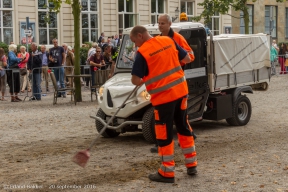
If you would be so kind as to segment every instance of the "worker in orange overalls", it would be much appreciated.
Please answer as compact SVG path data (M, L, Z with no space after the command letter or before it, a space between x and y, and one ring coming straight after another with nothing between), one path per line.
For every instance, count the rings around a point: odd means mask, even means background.
M158 25L159 31L162 33L159 35L164 36L168 36L174 39L175 42L181 47L185 50L186 50L190 57L191 62L193 62L195 58L194 55L194 53L192 49L188 44L184 37L178 33L173 31L172 27L171 29L172 22L172 18L167 14L162 14L158 16ZM153 153L154 153L158 152L158 148L157 144L149 150ZM184 65L187 64L182 62L180 63L183 69L184 69ZM190 128L194 137L195 140L196 136L193 131L191 127ZM188 126L190 126L189 122L188 121ZM188 120L188 114L187 116L187 122Z
M175 182L174 175L174 167L175 169L174 155L173 122L174 121L177 129L179 142L185 157L185 164L187 168L187 174L194 175L198 172L196 168L197 164L196 153L194 145L194 140L190 128L187 124L186 116L187 114L187 99L188 92L187 83L182 69L179 60L184 63L189 63L190 59L189 54L177 44L174 40L169 37L163 36L152 37L148 32L146 28L142 26L135 26L130 33L130 40L135 43L135 46L139 47L132 70L132 76L131 80L134 85L141 85L145 83L147 91L151 96L151 102L154 107L156 140L159 146L159 153L162 163L156 174L150 174L149 179L153 181L171 183Z

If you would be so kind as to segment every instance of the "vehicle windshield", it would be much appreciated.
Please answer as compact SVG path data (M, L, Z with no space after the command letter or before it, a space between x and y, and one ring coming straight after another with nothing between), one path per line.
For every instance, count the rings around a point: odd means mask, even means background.
M119 57L117 64L117 68L127 69L131 69L133 65L136 52L137 52L137 48L136 50L135 45L131 40L128 34L127 34L123 36L122 41L121 49L118 55L118 59Z

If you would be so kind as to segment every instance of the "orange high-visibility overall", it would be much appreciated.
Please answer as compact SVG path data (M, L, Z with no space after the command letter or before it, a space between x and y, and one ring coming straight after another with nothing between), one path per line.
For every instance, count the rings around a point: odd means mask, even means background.
M175 43L170 37L164 36L157 36L147 41L140 47L138 51L146 60L148 67L149 74L143 78L147 89L151 96L151 102L155 109L154 113L155 115L155 127L156 137L159 147L159 152L162 162L160 169L157 171L164 177L174 177L174 166L175 168L174 155L173 128L173 119L177 129L179 142L185 157L185 164L187 168L197 166L196 151L195 152L194 140L190 129L186 119L187 112L187 98L188 90L186 80L178 58L178 52L176 48Z
M185 50L186 50L190 57L192 63L195 59L194 53L192 49L188 44L185 38L180 34L176 32L175 33L171 27L168 34L169 37L173 38L176 43ZM193 132L192 128L189 123L188 120L188 114L186 117L188 126L191 131L192 132ZM185 65L185 63L181 63L180 62L181 66Z

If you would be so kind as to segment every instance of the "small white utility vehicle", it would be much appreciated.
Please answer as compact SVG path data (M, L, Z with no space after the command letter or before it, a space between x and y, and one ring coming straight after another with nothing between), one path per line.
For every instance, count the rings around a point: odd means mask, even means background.
M252 89L263 90L267 89L271 78L270 71L270 36L265 34L242 35L240 34L224 34L207 37L205 29L201 23L187 22L181 22L179 23L173 23L171 27L185 38L193 50L195 55L195 60L185 66L184 70L189 89L188 110L188 117L190 122L197 121L204 119L213 120L219 120L226 119L227 123L233 126L242 126L247 124L250 120L252 109L250 101L244 93L253 93ZM135 48L128 35L133 28L128 28L123 31L123 37L120 49L116 63L116 69L113 77L106 81L104 85L99 88L97 99L100 107L96 115L90 117L96 119L96 128L99 132L103 128L107 121L115 112L135 86L131 82L131 71L133 63L133 57L135 53ZM113 121L102 135L105 137L115 137L122 133L133 131L142 131L144 138L149 142L155 142L154 121L153 107L150 102L150 95L146 90L145 85L142 85L133 96L129 99ZM150 24L145 26L151 35L156 35L160 34L157 24Z

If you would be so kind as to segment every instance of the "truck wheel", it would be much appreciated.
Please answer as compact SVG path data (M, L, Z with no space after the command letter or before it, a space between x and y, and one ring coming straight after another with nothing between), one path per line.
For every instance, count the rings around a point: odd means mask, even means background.
M232 116L231 118L227 118L226 121L229 125L236 126L243 126L247 124L249 122L251 115L252 110L250 101L246 96L240 95L239 95L232 109Z
M102 136L106 138L111 138L116 137L121 133L114 131L116 130L106 129L102 134ZM100 121L96 120L95 119L96 128L99 134L100 132L104 127L104 126ZM100 108L97 113L96 116L99 117L104 120L106 119L106 115L101 108Z
M146 141L150 142L151 143L156 143L155 126L154 109L153 107L152 107L147 110L146 111L143 116L143 125L142 129L143 135Z

